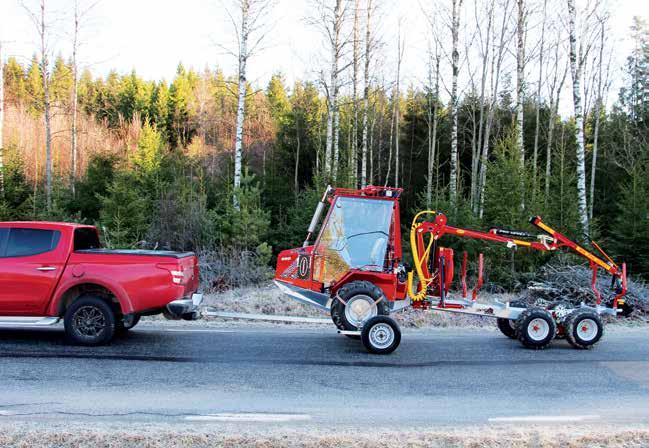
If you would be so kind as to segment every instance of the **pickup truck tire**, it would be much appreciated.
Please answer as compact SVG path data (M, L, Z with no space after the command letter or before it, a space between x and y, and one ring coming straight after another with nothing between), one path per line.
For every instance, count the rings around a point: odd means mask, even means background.
M140 320L140 316L135 314L130 314L132 315L125 316L120 319L117 319L115 329L116 334L124 334L133 328L138 324Z
M66 311L64 319L64 324L67 337L75 344L91 346L95 346L104 344L110 341L115 334L116 324L116 320L115 313L105 301L98 297L90 295L84 295L73 302Z

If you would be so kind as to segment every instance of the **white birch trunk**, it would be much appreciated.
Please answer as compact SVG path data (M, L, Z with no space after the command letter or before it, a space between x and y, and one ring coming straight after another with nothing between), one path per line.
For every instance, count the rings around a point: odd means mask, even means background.
M482 68L480 94L480 106L477 145L477 153L473 158L471 181L471 208L475 214L477 208L478 198L479 174L480 156L482 145L484 129L485 97L485 93L487 81L487 68L489 64L489 52L490 54L492 28L493 24L494 5L492 3L489 8L486 35L486 41L484 46L484 50Z
M249 33L248 24L250 8L249 0L241 0L241 14L242 19L241 26L241 33L239 37L238 79L238 100L236 124L235 145L234 191L233 198L233 205L238 210L240 206L237 195L237 191L241 185L242 167L243 131L245 116L246 82L246 68L248 56L247 46Z
M595 107L595 121L593 133L593 142L591 168L590 189L589 218L592 222L595 199L595 192L596 172L598 152L598 145L600 125L600 120L602 112L603 102L602 85L603 67L604 63L603 58L603 54L605 38L605 28L603 20L601 23L598 67L597 84L597 97Z
M521 173L525 165L525 151L523 138L524 130L524 97L524 83L525 57L524 50L525 14L525 9L524 0L517 0L517 10L518 14L517 25L517 50L516 57L517 73L516 118L517 144L519 151ZM521 204L522 208L525 205Z
M544 0L543 7L542 27L541 32L539 56L539 72L537 89L536 102L535 127L532 170L533 194L536 194L537 180L537 171L539 142L540 126L540 114L542 99L541 93L543 81L543 70L544 54L545 36L547 0Z
M336 4L333 17L333 37L331 42L331 63L330 84L328 88L327 129L325 156L325 175L326 177L335 179L337 169L338 147L338 128L337 123L338 101L338 89L339 61L341 49L341 36L343 21L343 0L336 0ZM337 165L332 168L332 155L334 160L333 163Z
M401 26L399 23L398 42L398 57L397 66L396 89L394 108L395 126L395 180L394 187L399 187L400 181L400 150L399 146L400 134L400 72L403 52L403 48L401 38Z
M352 180L352 184L355 189L358 185L358 110L358 82L360 50L359 23L359 14L360 0L355 0L354 11L353 40L353 94L353 123L351 135L352 135L350 150L350 162L351 168L350 173Z
M74 29L72 55L72 72L73 78L72 94L71 141L71 154L70 177L70 184L72 196L76 197L76 182L77 160L77 143L78 139L77 128L78 100L78 65L77 61L79 24L79 9L78 0L75 0L74 9Z
M457 91L459 68L459 49L458 45L460 21L460 11L463 0L452 0L452 71L451 106L451 160L449 184L449 196L452 207L457 201L458 175L458 98Z
M495 53L491 61L490 76L492 87L490 103L488 106L485 128L482 144L482 146L479 181L479 199L477 208L479 218L483 218L484 214L485 195L487 168L490 146L490 135L493 123L497 100L499 85L500 73L504 55L506 41L509 0L506 0L503 6L502 17L502 21L500 30L499 43L497 47L497 56Z
M433 104L429 105L429 112L432 105L432 117L429 117L428 167L427 176L427 188L426 193L427 207L430 208L432 204L432 184L433 172L435 167L436 153L437 127L438 123L438 112L437 108L439 95L439 80L440 58L439 54L436 55L435 71L434 92L432 100Z
M575 121L575 135L577 144L576 148L577 164L577 180L578 208L580 223L584 233L589 233L589 224L586 191L584 132L582 108L581 83L582 64L581 55L577 51L576 10L574 0L567 0L569 19L569 31L570 63L573 86L572 90L573 98Z
M47 211L51 213L52 207L52 143L51 120L51 110L49 84L49 63L46 42L46 36L47 28L45 18L45 0L41 0L40 5L40 11L39 30L41 59L40 64L44 98L44 112L45 132L46 154L46 203Z
M369 120L368 116L369 112L370 65L371 61L371 26L372 4L372 0L367 0L367 11L366 22L365 45L364 74L363 105L362 125L363 127L362 134L362 150L361 173L361 187L365 187L367 184L368 146ZM371 174L370 176L370 184L371 182ZM370 165L372 163L370 158Z

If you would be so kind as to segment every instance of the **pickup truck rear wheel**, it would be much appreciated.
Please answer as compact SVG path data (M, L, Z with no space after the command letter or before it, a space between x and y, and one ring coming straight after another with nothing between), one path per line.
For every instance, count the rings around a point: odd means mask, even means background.
M84 345L93 346L105 344L111 340L115 333L115 325L116 321L115 314L109 305L103 300L97 297L89 295L84 295L73 302L66 311L64 319L64 323L66 334L71 341L77 344Z

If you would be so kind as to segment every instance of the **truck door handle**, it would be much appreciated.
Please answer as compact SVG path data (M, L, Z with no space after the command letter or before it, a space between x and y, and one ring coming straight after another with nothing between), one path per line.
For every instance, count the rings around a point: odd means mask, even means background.
M36 268L36 270L43 271L55 271L56 269L56 267L47 266L45 267L40 267Z

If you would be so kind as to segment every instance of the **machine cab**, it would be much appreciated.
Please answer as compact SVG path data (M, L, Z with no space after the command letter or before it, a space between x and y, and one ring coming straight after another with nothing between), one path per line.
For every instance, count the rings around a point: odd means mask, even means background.
M328 188L315 212L303 247L279 253L275 280L319 293L326 293L351 272L375 276L385 274L394 277L394 271L401 260L399 197L402 189L370 186L360 190ZM327 203L331 206L322 224L318 235L313 245L310 240L315 233Z

